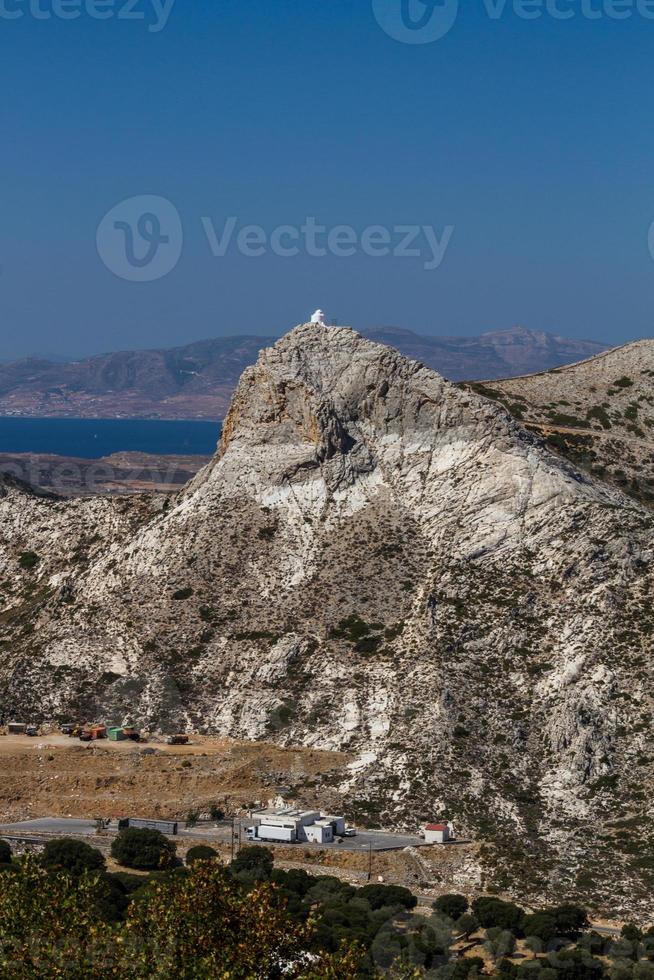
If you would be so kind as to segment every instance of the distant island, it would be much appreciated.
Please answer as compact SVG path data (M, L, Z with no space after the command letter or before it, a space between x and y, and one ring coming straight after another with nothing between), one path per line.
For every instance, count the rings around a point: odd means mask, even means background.
M278 337L270 335L241 335L199 341L177 348L114 352L63 363L34 357L0 365L0 415L39 418L102 418L219 420L225 417L233 391L244 368L256 362L260 349L271 346ZM369 339L384 343L452 380L492 380L546 370L590 357L607 349L606 345L593 341L567 339L553 334L517 327L504 331L488 332L476 337L427 336L396 327L382 327L360 331Z

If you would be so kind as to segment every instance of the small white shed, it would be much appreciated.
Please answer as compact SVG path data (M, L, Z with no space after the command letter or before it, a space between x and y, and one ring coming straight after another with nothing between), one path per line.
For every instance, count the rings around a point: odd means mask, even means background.
M329 843L333 841L333 828L331 822L327 820L317 820L316 822L303 828L304 833L308 842L317 843Z
M447 843L450 838L450 834L448 824L444 823L431 823L425 825L425 843Z

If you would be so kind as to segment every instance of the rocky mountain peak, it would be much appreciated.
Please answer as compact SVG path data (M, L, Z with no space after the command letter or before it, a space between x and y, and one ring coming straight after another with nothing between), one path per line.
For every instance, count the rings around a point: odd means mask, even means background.
M132 501L17 501L15 493L0 499L0 565L4 587L0 623L0 702L4 714L132 720L163 731L180 728L346 751L354 758L349 776L336 788L351 819L407 828L436 815L453 818L461 831L484 843L484 873L489 881L518 882L523 894L614 897L617 866L628 876L630 908L650 901L649 867L630 864L634 846L648 847L654 830L642 804L654 770L651 725L654 683L652 581L653 522L647 509L552 452L494 397L455 387L431 370L347 329L303 324L262 352L237 385L216 456L177 499L157 509ZM629 851L614 850L610 870L602 856L596 828L609 812L630 819ZM26 551L40 560L20 563Z

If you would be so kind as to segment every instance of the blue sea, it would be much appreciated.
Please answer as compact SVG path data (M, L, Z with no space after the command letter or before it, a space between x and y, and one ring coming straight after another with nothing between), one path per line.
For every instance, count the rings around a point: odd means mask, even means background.
M210 455L214 453L220 434L220 422L111 419L43 419L0 417L0 453L38 453L95 459L118 452L132 451L161 455Z

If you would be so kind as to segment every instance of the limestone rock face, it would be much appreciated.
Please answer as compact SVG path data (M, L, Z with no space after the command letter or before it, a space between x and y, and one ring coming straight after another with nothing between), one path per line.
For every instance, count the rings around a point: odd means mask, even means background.
M647 900L650 870L634 857L634 841L649 847L652 732L652 522L649 510L557 456L495 401L455 386L419 364L348 329L303 325L266 350L240 378L215 458L172 503L97 500L60 502L13 490L0 499L0 558L5 589L0 684L3 715L134 718L162 730L187 725L203 731L352 751L359 760L343 788L345 810L362 821L415 827L419 820L447 815L467 834L485 841L486 881L532 893L616 899L616 880L630 881L621 902L634 909ZM22 569L17 556L30 549L44 556L36 568ZM619 825L630 820L628 849ZM612 870L601 853L611 843Z

